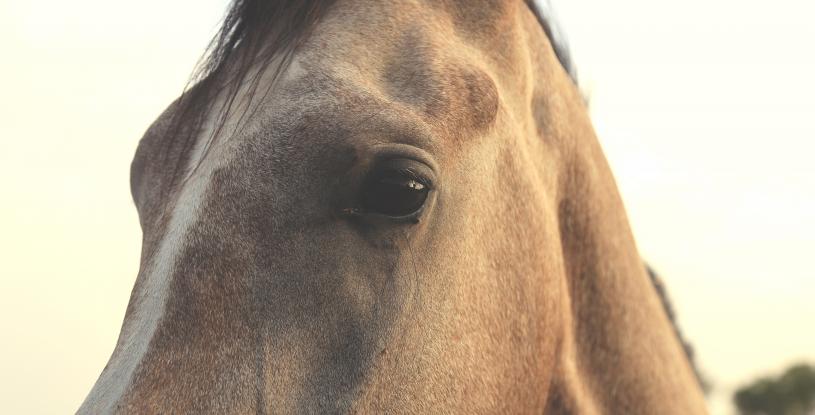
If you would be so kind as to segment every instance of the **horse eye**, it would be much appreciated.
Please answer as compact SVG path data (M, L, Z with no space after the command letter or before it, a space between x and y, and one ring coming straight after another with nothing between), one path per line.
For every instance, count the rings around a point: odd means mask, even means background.
M364 211L394 217L403 217L417 213L422 207L427 199L430 188L426 181L408 169L383 169L372 173L366 182L362 190L361 203Z

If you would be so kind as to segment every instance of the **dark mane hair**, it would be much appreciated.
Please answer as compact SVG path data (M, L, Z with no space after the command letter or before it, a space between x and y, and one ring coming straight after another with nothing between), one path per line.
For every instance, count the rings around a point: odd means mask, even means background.
M559 24L551 5L549 1L545 0L525 0L526 3L534 13L551 43L558 59L561 64L575 83L578 84L577 71L572 59L570 49L564 33Z
M709 393L711 386L708 380L699 368L695 356L695 352L693 347L683 334L678 325L676 314L668 293L668 291L663 281L656 272L650 265L645 263L646 271L653 286L658 295L664 310L672 326L674 333L679 341L695 375L697 382L705 394Z
M223 128L227 117L233 108L239 88L244 84L248 87L250 99L257 92L261 73L271 68L274 81L287 66L295 50L309 35L311 31L335 0L309 0L297 1L275 0L233 0L229 6L219 29L205 50L172 113L164 154L188 154L202 131L203 120L213 110L215 99L223 92L227 100L214 116L214 129L203 144L204 158L211 146L213 140ZM187 175L183 168L187 160L175 160L170 189ZM247 115L244 110L238 123ZM174 161L165 159L165 163Z

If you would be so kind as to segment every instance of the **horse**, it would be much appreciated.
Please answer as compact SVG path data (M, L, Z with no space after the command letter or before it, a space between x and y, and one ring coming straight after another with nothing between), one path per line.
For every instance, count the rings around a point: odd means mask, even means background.
M141 139L131 167L131 188L143 234L140 268L113 354L78 413L405 413L705 414L704 397L666 312L638 254L618 191L592 126L564 44L558 40L555 22L530 0L411 0L388 2L369 0L235 0L185 92L153 123Z

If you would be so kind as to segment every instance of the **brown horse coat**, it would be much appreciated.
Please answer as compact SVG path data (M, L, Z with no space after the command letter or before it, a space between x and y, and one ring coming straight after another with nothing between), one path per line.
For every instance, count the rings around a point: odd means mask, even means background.
M691 369L639 258L615 184L592 128L581 96L532 10L523 1L393 1L340 0L335 2L267 3L272 22L253 22L252 1L238 2L230 18L248 33L239 43L224 37L227 53L216 56L205 80L165 112L143 137L133 163L132 188L144 234L141 266L116 349L79 413L485 413L704 414L704 401ZM425 196L419 208L404 215L382 214L410 206L377 198L382 187L410 201ZM276 28L254 37L251 29L265 25ZM292 22L308 25L308 30L290 28Z

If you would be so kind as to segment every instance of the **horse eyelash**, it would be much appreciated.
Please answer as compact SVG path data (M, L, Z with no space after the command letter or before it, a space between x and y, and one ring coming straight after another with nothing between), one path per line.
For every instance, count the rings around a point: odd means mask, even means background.
M433 190L433 185L432 180L429 179L409 168L403 168L394 170L405 178L409 179L414 180L425 186L429 190Z

